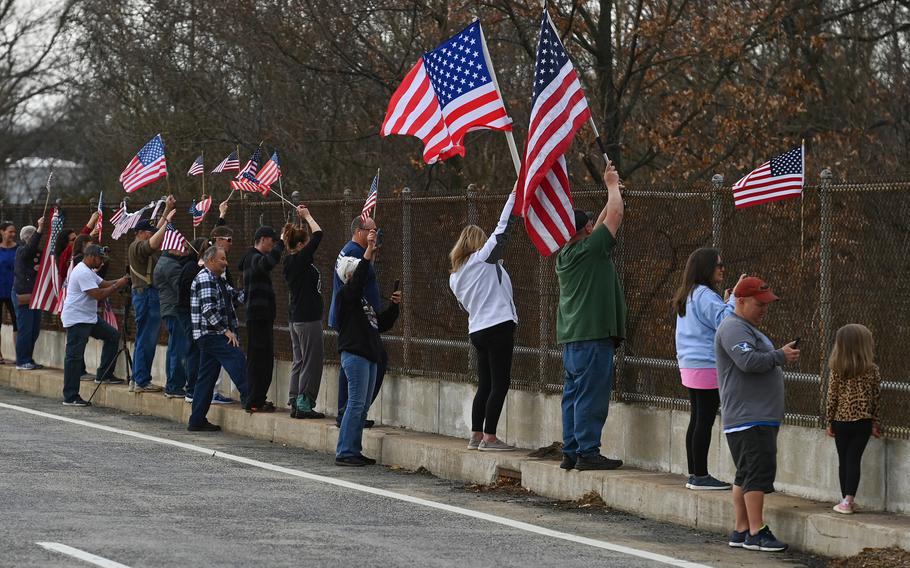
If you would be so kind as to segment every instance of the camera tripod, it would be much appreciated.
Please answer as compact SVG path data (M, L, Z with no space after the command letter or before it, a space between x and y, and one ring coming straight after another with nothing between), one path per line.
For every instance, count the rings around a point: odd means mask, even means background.
M107 376L112 367L115 367L122 353L125 357L125 378L127 386L131 380L132 359L128 345L127 334L128 328L129 314L131 306L131 295L128 288L124 305L124 311L123 324L121 334L121 344L120 348L103 372L100 377L96 377L96 386L88 400L90 403L104 381L103 377Z

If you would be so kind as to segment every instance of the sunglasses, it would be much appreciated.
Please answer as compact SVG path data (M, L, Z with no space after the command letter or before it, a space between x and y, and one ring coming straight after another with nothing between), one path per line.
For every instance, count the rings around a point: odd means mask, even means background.
M216 239L223 240L229 243L232 243L232 237L216 237Z

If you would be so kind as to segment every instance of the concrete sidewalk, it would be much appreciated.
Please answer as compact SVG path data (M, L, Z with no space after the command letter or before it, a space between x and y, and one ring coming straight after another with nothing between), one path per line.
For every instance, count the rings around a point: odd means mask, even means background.
M414 470L422 467L438 477L475 483L489 483L501 476L520 477L522 486L540 495L558 499L575 500L592 491L600 495L609 507L649 518L716 532L720 540L730 529L733 516L729 492L696 492L685 489L683 476L629 469L606 472L565 472L553 461L528 458L528 451L489 453L466 450L466 440L385 427L378 427L364 432L364 453L384 464ZM775 493L766 500L766 519L777 535L796 549L828 556L848 556L860 552L863 548L897 546L910 550L910 516L869 512L845 517L830 510L833 503L820 503ZM333 420L293 420L284 412L249 415L236 405L213 406L207 417L228 432L327 453L334 453L338 432ZM159 393L134 394L125 387L101 385L92 404L128 412L157 416L186 424L191 407L181 399L168 399ZM62 398L62 374L61 370L18 371L12 366L0 366L0 385L51 398ZM82 382L81 396L87 400L97 385L92 382Z

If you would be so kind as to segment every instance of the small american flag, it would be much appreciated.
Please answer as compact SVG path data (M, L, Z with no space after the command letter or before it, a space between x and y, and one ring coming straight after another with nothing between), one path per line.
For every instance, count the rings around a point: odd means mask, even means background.
M186 251L187 240L185 238L171 223L167 223L161 250L165 251L172 250L177 250L182 252Z
M230 155L225 158L220 164L213 169L211 173L219 173L227 171L238 171L240 166L239 162L239 158L236 151L232 151Z
M536 58L530 123L514 211L524 217L526 232L541 254L547 256L560 249L575 233L573 203L570 191L565 155L578 129L591 115L575 70L546 10L542 16L541 29Z
M200 175L204 173L203 156L201 155L196 158L196 159L191 166L188 172L188 176L195 176Z
M252 155L249 160L239 172L235 179L243 179L245 173L254 176L257 174L261 157L261 146L259 146Z
M50 311L55 309L60 290L59 276L54 252L55 244L64 224L64 220L62 212L56 206L51 213L50 233L41 260L29 308Z
M212 199L210 196L197 203L194 200L189 210L189 211L193 218L193 226L195 227L201 224L212 203Z
M492 78L493 70L486 48L480 21L475 21L461 32L422 57L406 76L392 97L381 130L382 137L394 134L416 136L424 142L423 160L429 164L457 155L465 156L463 141L467 132L480 129L511 130L511 120L508 116L499 92Z
M152 207L152 203L133 213L127 213L125 205L123 203L120 210L118 211L119 215L115 215L116 221L112 218L112 223L114 223L115 227L110 236L115 240L119 240L119 238L129 230L135 227L144 212Z
M103 302L102 317L103 320L110 325L115 329L119 329L116 317L109 299L105 299Z
M122 217L126 214L126 206L124 202L121 202L119 209L114 212L110 219L111 223L116 226L119 222Z
M276 149L269 160L258 173L257 177L261 184L271 186L281 176L281 172L278 153Z
M120 175L119 180L123 185L125 192L130 193L167 175L167 170L164 151L164 143L159 133L145 145L133 158Z
M103 191L99 196L97 212L97 222L95 228L97 232L97 240L99 244L102 242L103 222Z
M161 207L166 202L166 198L161 198L156 202L150 218L150 222L154 222Z
M373 180L360 216L361 222L365 222L371 215L377 205L378 195L379 174L378 171Z
M734 200L736 208L742 208L799 196L802 194L805 170L804 164L805 154L803 145L772 158L745 176L733 185Z
M262 184L255 176L247 172L243 174L243 177L239 180L233 180L229 183L232 189L247 192L261 193L264 196L268 196L270 192L270 186Z

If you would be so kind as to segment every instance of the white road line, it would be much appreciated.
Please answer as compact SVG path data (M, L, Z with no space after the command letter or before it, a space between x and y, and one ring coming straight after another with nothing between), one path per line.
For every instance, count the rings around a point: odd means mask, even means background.
M83 561L105 568L129 568L128 566L87 552L79 549L62 544L53 542L36 542L36 544L46 549L73 557Z
M0 407L42 417L167 445L271 471L409 503L477 519L540 535L620 553L681 568L710 568L705 565L609 542L562 532L499 516L450 505L395 492L294 469L219 451L201 446L112 427L83 420L75 419L6 403L0 403Z

